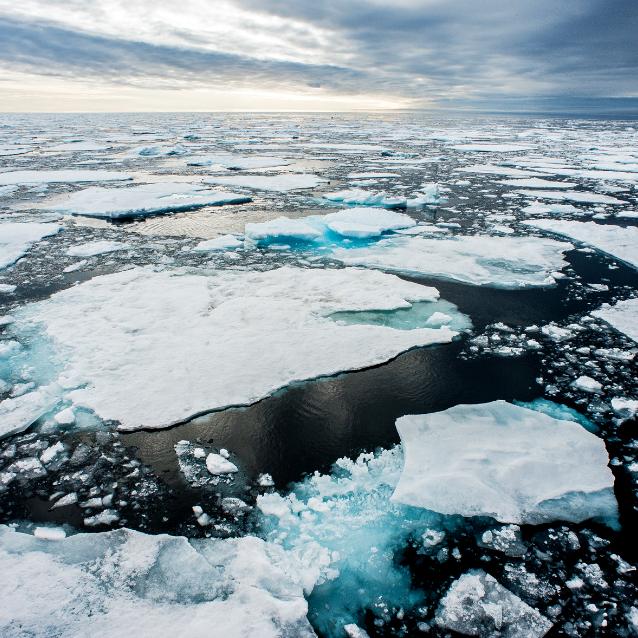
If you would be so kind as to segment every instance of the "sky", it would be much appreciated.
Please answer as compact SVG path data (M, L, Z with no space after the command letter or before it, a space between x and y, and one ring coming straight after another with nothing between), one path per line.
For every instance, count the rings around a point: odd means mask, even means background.
M435 109L590 112L638 109L638 0L0 0L0 111L269 111L292 110L333 111L388 109Z

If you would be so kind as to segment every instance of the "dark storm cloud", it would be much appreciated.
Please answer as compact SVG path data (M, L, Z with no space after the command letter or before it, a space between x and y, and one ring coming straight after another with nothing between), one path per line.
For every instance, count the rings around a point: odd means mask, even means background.
M210 82L281 87L320 87L339 93L365 92L427 100L474 105L486 100L512 105L517 99L535 97L553 101L593 98L638 96L638 0L423 0L380 3L372 0L236 0L237 5L252 11L295 20L333 34L341 46L334 56L335 66L285 62L265 59L202 51L199 34L184 34L185 48L159 46L80 33L49 25L5 19L0 22L0 63L10 67L28 68L51 74L110 77L151 86L158 77L164 82ZM331 59L331 51L322 51L324 59Z

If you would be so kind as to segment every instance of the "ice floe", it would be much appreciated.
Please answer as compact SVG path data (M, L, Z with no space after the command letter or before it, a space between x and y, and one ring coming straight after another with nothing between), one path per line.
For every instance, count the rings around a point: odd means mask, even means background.
M11 329L42 330L65 365L60 378L66 389L65 398L98 414L102 419L118 421L121 429L166 427L205 411L253 403L276 390L297 381L378 364L410 348L451 341L457 333L446 324L436 328L421 325L407 330L392 328L393 311L412 307L413 302L430 302L435 312L438 291L379 272L349 268L323 270L286 267L265 272L219 270L207 275L181 274L135 269L96 278L20 310ZM332 315L345 312L386 311L386 325L333 321Z
M355 207L320 216L316 215L300 218L292 218L280 217L270 221L246 224L245 231L246 237L258 243L286 240L309 242L321 240L329 242L329 233L333 233L341 237L359 239L374 238L390 231L409 228L416 226L416 221L406 214L377 207Z
M245 170L283 166L291 164L293 160L274 157L258 156L243 156L230 154L218 153L190 159L186 162L188 166L216 167L218 166L230 170Z
M27 635L34 638L99 636L113 638L129 635L187 635L193 638L206 638L212 633L231 638L285 638L289 636L310 637L315 635L306 617L307 610L302 580L293 558L278 546L256 538L191 540L179 536L149 535L125 529L94 534L79 534L68 537L50 532L31 535L0 527L0 570L12 577L1 579L0 594L6 613L0 614L0 634L7 636Z
M60 231L62 227L56 224L48 223L33 223L29 222L23 223L9 222L0 224L0 269L6 268L14 263L26 254L32 245L46 237L54 235Z
M455 150L473 152L516 152L529 150L534 148L528 145L500 143L483 143L479 144L473 143L465 144L454 145L451 147Z
M27 170L0 172L0 185L23 185L57 183L79 183L102 182L121 181L130 180L134 177L127 173L113 171L101 170L70 169L68 170Z
M330 201L359 206L373 206L389 208L400 208L415 207L440 203L442 198L438 184L423 184L419 191L415 192L413 197L395 196L388 194L383 191L378 192L355 188L327 193L323 193L322 197Z
M268 191L283 192L315 188L327 180L315 175L309 174L293 174L261 175L239 175L212 177L208 177L204 179L204 183L218 185Z
M595 317L603 320L619 331L638 343L638 298L634 298L621 301L613 305L606 304L599 309L590 313Z
M236 204L250 202L250 197L206 188L200 184L159 182L124 188L114 188L92 187L74 193L48 205L46 209L61 213L111 219L126 217L143 216L189 210L206 206L217 206L227 204Z
M465 635L489 638L498 636L502 638L542 638L554 624L500 584L496 579L482 570L472 570L455 580L441 601L435 617L436 623L441 627Z
M627 202L611 196L597 193L574 191L555 191L533 190L519 190L520 194L536 198L564 201L571 201L579 203L606 204L619 205L626 204Z
M537 215L554 214L558 215L569 214L579 215L583 213L581 210L571 204L559 204L551 203L547 204L539 202L532 202L532 203L522 208L521 212L531 215Z
M534 240L528 237L497 237L476 235L437 239L420 237L394 237L382 240L370 246L357 248L337 248L332 253L333 257L345 264L363 266L408 274L428 276L478 285L484 285L503 288L517 288L554 285L556 281L552 273L561 270L566 264L562 254L572 248L571 244L549 240Z
M67 255L75 257L90 257L113 252L122 250L126 250L130 248L130 244L120 242L104 240L99 240L92 242L73 246L67 250Z
M535 228L559 235L584 243L633 267L638 269L638 227L623 227L607 224L599 224L593 221L584 222L578 221L547 219L528 220L521 223Z
M574 421L559 420L540 412L500 401L477 405L461 405L433 414L403 416L396 421L405 456L404 470L392 497L394 501L443 513L467 516L490 516L502 522L536 524L554 520L580 521L602 516L613 522L618 511L613 490L614 478L608 466L609 458L603 441Z
M194 251L199 252L228 251L237 249L243 247L243 241L239 239L234 235L226 234L198 243L193 249Z

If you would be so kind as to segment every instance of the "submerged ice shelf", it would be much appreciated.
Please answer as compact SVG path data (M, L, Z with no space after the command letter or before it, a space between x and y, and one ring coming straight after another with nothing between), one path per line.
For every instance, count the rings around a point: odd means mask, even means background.
M117 421L122 430L165 427L206 411L252 403L291 383L382 363L411 348L450 341L459 333L447 325L457 323L458 312L451 304L445 305L446 317L431 318L436 311L439 291L378 272L351 268L322 270L285 267L265 272L221 270L206 274L158 272L139 268L96 278L53 295L50 299L23 307L16 315L13 333L39 333L52 343L60 365L59 382L65 389L59 398L95 412L101 419ZM432 304L431 312L422 314L423 324L405 330L393 327L393 310L409 309L416 302ZM332 319L335 313L386 311L387 322L355 323Z

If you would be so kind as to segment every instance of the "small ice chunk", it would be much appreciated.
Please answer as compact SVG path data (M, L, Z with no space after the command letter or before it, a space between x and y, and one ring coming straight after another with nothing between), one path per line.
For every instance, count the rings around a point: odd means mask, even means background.
M322 194L323 198L331 201L360 206L379 206L389 208L407 208L407 199L404 197L396 197L389 195L384 191L378 192L374 192L361 189L348 189L344 190Z
M114 510L110 509L106 509L101 512L95 515L90 517L84 518L84 525L88 527L95 527L104 525L109 526L118 521L120 517L118 513Z
M599 382L592 378L584 375L579 377L572 383L573 387L586 392L593 393L598 393L602 391L602 386Z
M52 505L50 509L54 509L67 506L76 504L78 501L78 497L77 493L70 493L65 495L60 498Z
M435 616L435 621L439 626L465 635L478 636L482 638L492 638L498 636L502 638L541 638L551 629L552 623L538 612L500 584L496 579L482 570L471 570L453 582L450 588L441 601Z
M39 539L44 540L57 541L66 538L66 533L63 528L53 527L36 527L33 532L33 536Z
M54 416L54 420L61 425L71 425L75 423L76 419L75 411L73 407L67 407L59 412Z
M282 238L306 241L311 241L320 238L323 232L301 219L292 219L285 217L281 217L264 222L254 223L249 223L245 225L245 236L257 242L265 240L277 240Z
M611 406L615 413L624 418L632 418L638 414L638 400L618 397L614 397L611 401Z
M67 250L67 255L77 257L91 257L112 252L129 249L130 245L125 243L113 241L101 240L73 246Z
M226 234L198 243L192 250L196 252L210 252L224 250L233 250L243 247L243 242L233 235Z
M239 472L237 466L220 454L210 453L206 458L206 466L209 472L214 475L221 475Z
M40 456L40 461L45 465L52 462L57 456L65 451L64 444L60 441L59 441L45 449Z
M363 629L357 625L352 623L344 625L343 629L347 638L369 638L369 634Z

